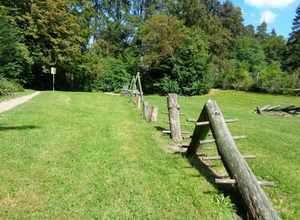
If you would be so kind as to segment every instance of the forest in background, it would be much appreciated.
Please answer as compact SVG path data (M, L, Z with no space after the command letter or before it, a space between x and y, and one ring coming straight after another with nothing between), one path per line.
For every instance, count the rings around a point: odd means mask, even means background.
M63 90L100 91L119 91L138 71L142 74L143 85L146 92L163 94L173 92L184 95L206 94L210 88L217 88L276 93L286 93L289 89L300 88L300 6L296 11L292 29L288 40L277 34L275 29L268 33L267 23L263 23L256 28L252 25L244 25L241 9L228 1L222 3L217 0L182 0L178 1L166 0L59 0L0 0L0 94L5 94L26 88L43 89L51 89L50 67L57 67L56 88Z

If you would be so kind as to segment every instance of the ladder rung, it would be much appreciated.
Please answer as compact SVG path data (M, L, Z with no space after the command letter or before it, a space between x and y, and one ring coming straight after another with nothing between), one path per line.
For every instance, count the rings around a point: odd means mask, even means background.
M194 123L198 126L203 126L208 125L211 123L208 121L198 122L194 121L192 122L196 122ZM238 119L229 119L224 121L227 123L233 123L238 121Z
M209 140L204 140L200 141L200 144L204 145L205 144L215 143L215 139L207 139ZM243 136L245 135L241 136L233 136L233 139L236 140L243 139L247 138L247 136Z
M221 160L221 156L209 156L201 157L202 156L198 157L203 160ZM256 156L254 155L246 155L242 157L245 159L256 159Z
M233 185L236 184L236 180L234 179L217 179L219 178L215 179L215 183L218 184L229 184ZM262 186L267 186L271 187L275 186L275 183L270 181L258 181L258 183Z

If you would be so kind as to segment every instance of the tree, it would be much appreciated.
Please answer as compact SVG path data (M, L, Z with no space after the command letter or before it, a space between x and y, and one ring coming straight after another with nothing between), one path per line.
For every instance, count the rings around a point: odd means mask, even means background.
M291 72L295 71L300 68L300 5L299 5L296 11L296 15L293 21L292 31L288 40L287 46L288 48L286 65L286 69L290 71Z
M25 36L25 43L30 50L34 61L33 70L35 78L35 82L33 82L37 87L48 88L50 84L46 84L48 77L45 73L49 73L50 66L56 66L60 75L58 75L58 84L61 79L63 84L66 84L65 80L66 78L65 72L72 67L73 61L79 57L81 53L80 47L84 41L79 34L80 30L80 26L76 16L68 12L68 3L64 0L45 0L43 1L37 1L31 4L30 10L23 15L20 16L19 20L24 26L23 32Z
M256 36L259 40L263 40L267 38L268 37L267 28L267 24L266 22L262 22L258 27L257 25L257 31Z
M282 36L278 36L274 34L276 32L273 32L273 34L267 38L262 42L262 47L263 47L266 58L266 61L270 64L273 62L279 62L277 63L283 64L284 57L287 51L286 41L285 40Z
M228 29L232 34L235 37L239 35L243 32L244 27L243 26L243 19L241 11L242 10L238 7L236 7L228 0L224 2L220 10L220 14L219 16L224 27Z
M177 50L175 55L172 60L173 66L170 79L177 81L180 89L180 93L184 94L195 95L203 94L207 93L212 86L213 85L212 81L211 66L209 61L208 46L208 36L201 30L197 29L191 30L189 28L188 32L187 37L179 49Z
M0 6L0 58L1 56L0 63L0 77L18 81L18 82L25 83L30 79L30 69L32 62L29 52L27 48L22 41L23 39L22 33L19 30L15 23L14 19L8 15L8 9Z
M240 62L248 65L249 71L253 73L256 73L263 64L264 66L265 59L265 55L262 47L258 41L255 38L244 36L243 37L239 37L236 41L236 45L234 49L234 57Z
M176 17L172 16L161 15L157 15L149 19L142 28L142 39L145 50L145 62L150 65L152 64L156 65L160 63L161 60L174 55L176 50L180 47L181 44L184 40L186 36L186 29L181 21L179 21Z

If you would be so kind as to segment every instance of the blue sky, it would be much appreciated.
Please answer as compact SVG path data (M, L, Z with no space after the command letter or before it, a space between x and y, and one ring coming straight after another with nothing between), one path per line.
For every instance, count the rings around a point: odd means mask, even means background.
M245 24L252 24L256 26L260 24L263 20L268 23L269 31L273 28L275 28L276 32L282 35L287 38L291 30L292 22L295 15L296 9L300 2L299 0L231 0L234 4L241 7L243 14Z

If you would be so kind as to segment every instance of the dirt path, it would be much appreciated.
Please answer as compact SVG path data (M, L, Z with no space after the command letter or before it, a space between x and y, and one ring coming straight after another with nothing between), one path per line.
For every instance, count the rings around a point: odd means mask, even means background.
M31 94L19 97L4 101L0 102L0 113L10 110L30 100L34 97L40 94L40 92L35 92Z

